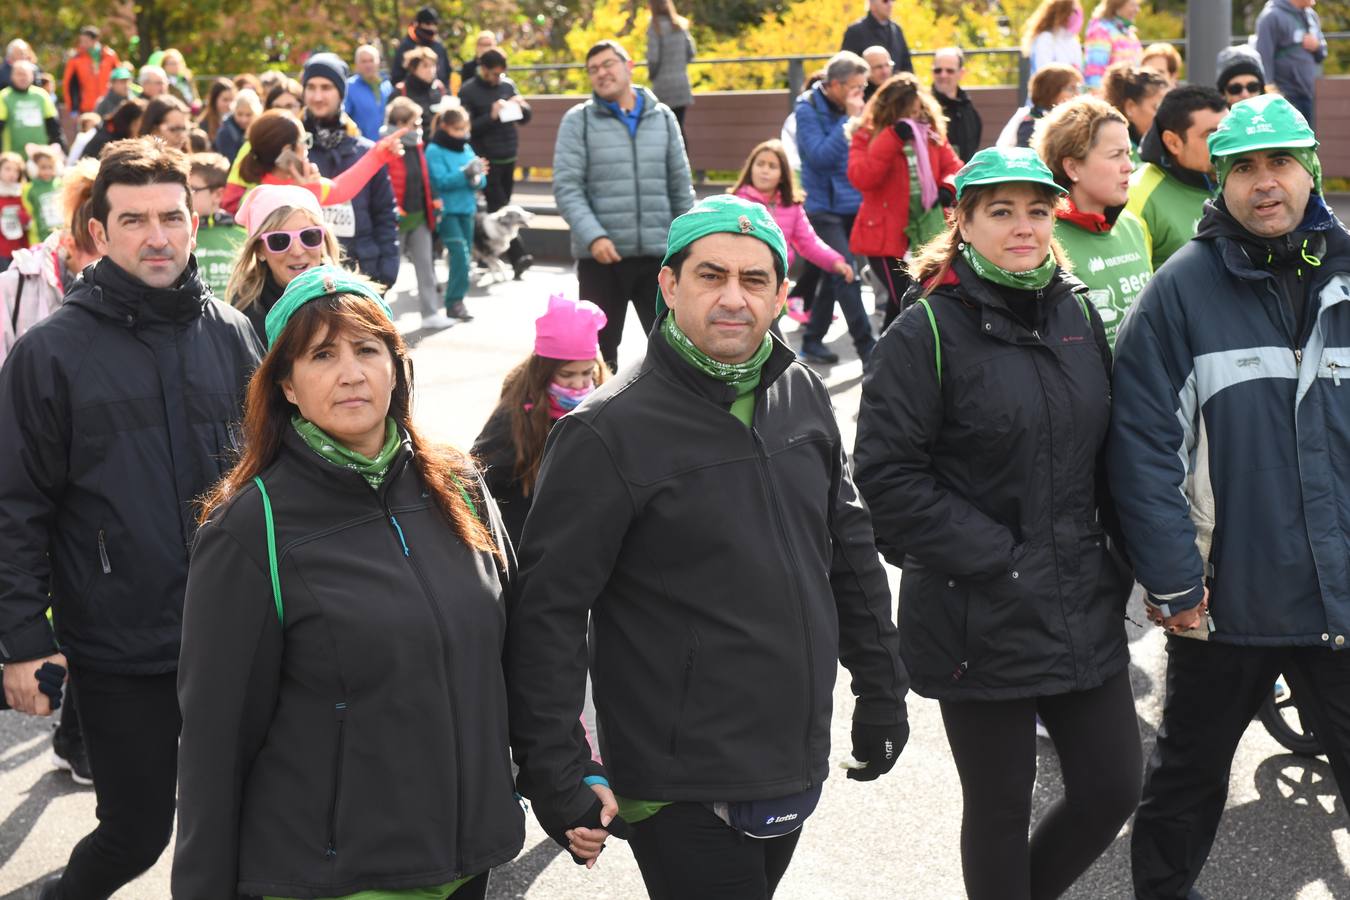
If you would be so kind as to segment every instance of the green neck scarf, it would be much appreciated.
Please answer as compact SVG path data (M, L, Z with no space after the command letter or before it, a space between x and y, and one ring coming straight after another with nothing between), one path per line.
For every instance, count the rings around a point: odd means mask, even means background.
M402 443L397 425L392 418L386 418L386 434L383 446L373 459L342 445L313 423L296 414L291 421L295 430L313 451L333 464L358 472L375 489L379 488L388 473L392 462Z
M753 392L761 380L762 368L772 352L772 340L766 333L760 346L748 360L735 364L724 363L713 359L698 349L677 325L673 314L667 314L662 323L662 333L668 343L685 361L701 372L736 389L737 396L730 411L748 427L753 413Z
M1053 253L1047 255L1046 259L1036 268L1023 272L1012 272L996 265L981 254L970 243L965 243L961 255L978 277L996 284L1015 289L1030 290L1039 290L1045 288L1051 281L1055 273L1057 266Z

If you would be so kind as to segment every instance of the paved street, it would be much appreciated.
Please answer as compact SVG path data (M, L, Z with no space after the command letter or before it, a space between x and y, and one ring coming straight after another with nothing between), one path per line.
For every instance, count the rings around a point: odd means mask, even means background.
M860 784L831 776L778 895L779 900L893 898L897 900L952 900L963 897L958 850L960 791L935 702L910 698L911 739L896 770L876 783ZM1325 763L1286 755L1257 723L1248 729L1233 767L1229 805L1221 834L1199 887L1208 898L1350 899L1350 838L1345 811ZM574 291L576 282L567 268L540 265L521 283L497 285L471 296L469 304L477 320L434 335L409 334L416 345L417 417L432 435L467 447L494 405L504 373L531 349L534 322L552 291ZM34 883L61 867L71 847L94 823L93 789L81 789L48 765L49 724L8 713L0 715L0 900L36 897ZM494 874L490 898L639 898L645 896L630 851L616 840L591 873L573 865L531 821L523 854ZM1131 626L1132 678L1147 753L1160 715L1164 654L1161 634ZM862 373L840 321L832 334L834 349L846 359L823 373L834 399L847 444L851 448ZM1081 900L1128 897L1128 827L1109 852L1068 895ZM832 760L847 756L852 705L845 673L836 686ZM1062 791L1053 747L1042 741L1036 799L1039 812ZM169 854L117 898L167 898ZM642 337L631 315L620 364L631 364L642 348ZM402 326L415 328L417 317L400 293L411 284L407 266L395 293Z

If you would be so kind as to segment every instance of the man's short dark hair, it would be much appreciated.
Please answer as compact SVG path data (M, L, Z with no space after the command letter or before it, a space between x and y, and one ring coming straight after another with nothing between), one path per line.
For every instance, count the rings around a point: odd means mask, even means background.
M79 31L80 36L88 37L97 42L100 37L100 30L95 26L91 25L87 25L82 27Z
M418 10L415 16L415 22L423 25L439 23L439 15L436 9L431 6L424 6Z
M141 186L155 184L178 184L183 188L189 212L192 208L189 184L190 165L188 156L179 150L172 148L153 138L146 137L119 141L109 144L101 155L98 173L93 185L91 197L92 217L107 227L110 210L107 197L108 189L114 185Z
M507 60L504 54L499 50L494 48L485 51L479 59L479 66L483 69L503 69L507 67Z
M592 46L587 52L585 59L587 63L594 57L608 50L613 52L622 60L627 61L631 61L631 56L621 44L611 39L607 39L599 42Z
M672 269L677 280L681 277L683 264L690 258L693 242L670 256L665 265ZM775 290L782 284L786 277L786 269L783 262L778 255L770 250L773 266L773 270L776 278L775 285Z
M1196 84L1175 87L1166 93L1155 114L1155 123L1160 136L1165 131L1171 131L1184 141L1187 130L1193 125L1193 112L1205 109L1223 113L1228 108L1224 97L1216 90L1207 86Z

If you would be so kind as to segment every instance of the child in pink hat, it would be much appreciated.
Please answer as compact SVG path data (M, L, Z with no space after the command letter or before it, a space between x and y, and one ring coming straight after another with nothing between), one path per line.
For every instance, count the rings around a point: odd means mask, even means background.
M507 532L515 544L519 542L549 431L554 423L575 408L610 376L599 352L598 333L607 320L603 311L593 303L554 295L549 298L547 311L537 319L534 352L506 376L498 405L476 441L472 452L485 470L485 480L499 506Z

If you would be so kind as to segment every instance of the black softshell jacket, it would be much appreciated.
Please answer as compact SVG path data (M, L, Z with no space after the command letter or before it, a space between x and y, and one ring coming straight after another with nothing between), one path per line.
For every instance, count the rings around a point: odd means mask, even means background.
M505 628L502 590L509 573L491 553L472 550L458 537L423 486L406 443L378 491L357 473L323 460L289 427L278 459L262 476L271 499L284 615L279 618L271 585L262 494L251 484L200 529L189 579L179 686L183 723L180 755L178 835L172 882L176 900L262 895L307 898L337 897L363 890L430 887L484 871L513 858L523 844L523 810L515 798L508 748L505 687L500 660ZM471 485L475 506L511 559L494 505L480 484Z
M521 771L517 782L548 829L584 814L594 795L582 782L590 757L577 720L586 670L587 616L595 629L593 684L604 765L615 793L640 800L709 801L782 797L803 791L827 776L833 687L840 660L852 673L856 720L879 724L902 722L908 681L899 657L887 585L865 508L855 491L827 392L817 377L779 340L764 367L751 429L728 412L735 389L694 369L669 346L657 325L642 365L604 386L553 427L521 547L521 575L512 610L508 654L513 750Z
M1030 328L1013 315L1000 293L958 260L954 268L960 283L937 287L930 297L940 341L940 364L932 327L922 305L912 305L882 337L864 387L855 453L858 484L871 509L878 545L889 561L903 567L899 611L901 652L918 694L944 700L994 700L1049 695L1095 687L1128 665L1123 611L1133 579L1106 537L1101 522L1111 522L1101 461L1110 412L1110 354L1098 314L1078 281L1058 273L1037 304L1039 320Z
M52 631L44 613L52 605L60 645L73 664L93 670L125 674L161 674L176 669L190 545L196 532L194 503L233 462L244 389L262 350L243 314L211 299L193 259L175 288L150 289L105 258L84 271L58 311L22 336L0 372L0 651L5 661L39 658L53 652Z

